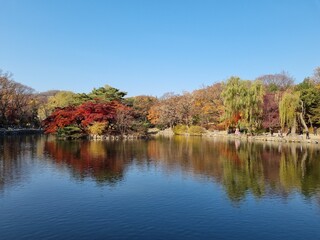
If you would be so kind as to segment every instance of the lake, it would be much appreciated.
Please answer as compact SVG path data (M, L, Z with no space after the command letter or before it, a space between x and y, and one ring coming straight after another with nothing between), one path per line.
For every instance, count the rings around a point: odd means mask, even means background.
M0 137L0 239L283 239L320 239L320 149L319 145L288 144L271 142L257 143L250 143L227 139L186 137L161 138L152 140L119 141L111 142L75 141L58 141L51 137L37 135Z

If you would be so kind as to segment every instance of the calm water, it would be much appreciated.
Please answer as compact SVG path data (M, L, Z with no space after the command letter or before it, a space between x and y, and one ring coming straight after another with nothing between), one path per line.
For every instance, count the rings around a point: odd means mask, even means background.
M146 141L118 142L64 142L41 136L26 136L0 138L0 239L283 239L320 239L320 146L290 145L269 143L257 144L214 139L186 138L161 139Z

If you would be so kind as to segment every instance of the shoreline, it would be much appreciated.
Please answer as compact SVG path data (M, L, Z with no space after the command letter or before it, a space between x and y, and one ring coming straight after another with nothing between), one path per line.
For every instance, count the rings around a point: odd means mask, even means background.
M265 141L284 143L302 143L315 144L319 144L320 142L320 136L318 135L310 134L310 139L306 139L306 136L304 135L285 136L281 137L276 135L272 136L269 135L271 134L265 135L250 136L243 134L238 135L232 134L228 134L224 132L223 133L219 132L211 132L201 135L209 138L220 137L234 139L236 139L255 142L267 142Z
M276 134L272 136L268 133L252 136L244 134L238 134L238 135L234 133L229 134L225 131L207 131L206 133L199 135L192 135L188 133L184 134L174 134L172 130L170 129L167 129L160 131L154 136L162 136L166 137L179 136L183 136L187 137L192 136L199 136L209 138L217 138L236 139L244 141L253 142L268 142L291 143L300 143L315 144L319 144L320 142L320 136L318 135L311 134L309 135L310 139L306 139L306 135L295 135L283 136L281 137Z
M34 134L42 134L43 132L43 130L41 129L0 129L0 136L13 135L17 135Z
M279 137L278 135L270 136L270 134L251 136L243 134L238 135L234 134L229 134L224 131L218 131L212 132L208 131L208 132L201 135L194 135L195 136L209 138L216 138L237 139L242 141L253 142L268 142L291 143L297 143L316 144L320 144L320 136L318 135L310 134L310 139L306 139L306 135L299 135L287 136ZM188 134L174 134L172 130L167 129L155 133L154 131L149 133L147 136L137 135L113 136L105 136L89 135L88 138L89 141L97 141L119 140L124 139L128 140L141 139L150 139L156 137L162 136L167 137L178 136L193 137L193 135ZM38 134L42 134L44 133L42 129L0 129L0 136L17 135Z

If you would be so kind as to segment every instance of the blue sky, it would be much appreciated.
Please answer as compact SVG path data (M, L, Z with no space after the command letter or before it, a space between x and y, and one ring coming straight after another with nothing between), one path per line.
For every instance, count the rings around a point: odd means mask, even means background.
M299 83L304 77L312 75L314 69L320 65L320 0L172 0L103 0L99 1L65 0L0 0L0 69L12 72L16 81L32 87L37 91L56 89L69 90L76 92L89 92L94 88L107 84L128 92L129 97L144 94L160 96L166 92L174 92L191 91L235 75L245 79L253 79L264 74L278 73L283 70L289 72Z

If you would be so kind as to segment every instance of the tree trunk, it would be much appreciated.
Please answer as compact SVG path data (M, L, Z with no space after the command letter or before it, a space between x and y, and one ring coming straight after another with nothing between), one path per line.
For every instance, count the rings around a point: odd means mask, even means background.
M313 128L313 125L309 114L308 116L307 114L308 118L311 128Z
M309 131L307 126L303 118L303 117L302 113L299 114L300 120L301 122L305 130L305 131Z
M295 116L291 130L291 134L294 135L296 134L296 131L297 121Z

